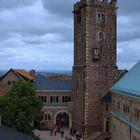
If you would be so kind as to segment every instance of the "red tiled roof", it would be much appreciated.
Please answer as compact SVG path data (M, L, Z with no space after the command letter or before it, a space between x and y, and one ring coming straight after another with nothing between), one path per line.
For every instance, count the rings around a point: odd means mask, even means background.
M22 69L14 69L15 72L23 77L28 78L26 79L33 80L34 79L32 75L27 71Z

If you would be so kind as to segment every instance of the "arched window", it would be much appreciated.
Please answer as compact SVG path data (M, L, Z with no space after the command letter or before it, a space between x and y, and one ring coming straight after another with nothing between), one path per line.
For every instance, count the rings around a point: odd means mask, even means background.
M45 115L45 119L46 121L50 121L51 120L51 116L50 113L46 113Z
M100 14L98 14L97 19L98 22L100 22L100 18L101 18Z
M101 19L102 22L105 22L105 16L106 15L102 14Z
M105 22L106 18L105 13L105 11L101 9L100 9L98 10L97 11L97 17L96 15L97 19L97 22Z
M101 31L100 30L97 34L97 40L100 41L106 40L105 39L105 33Z

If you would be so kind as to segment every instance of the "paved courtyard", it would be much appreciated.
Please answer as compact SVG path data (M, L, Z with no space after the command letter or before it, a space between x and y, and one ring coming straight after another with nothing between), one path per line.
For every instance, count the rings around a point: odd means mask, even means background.
M76 138L75 137L71 137L69 134L69 130L68 129L64 129L64 137L62 138L60 133L57 133L55 137L53 133L53 136L51 136L51 132L49 131L42 131L35 129L34 131L35 135L40 137L41 139L42 140L65 140L65 136L70 137L73 139L71 140L76 140Z

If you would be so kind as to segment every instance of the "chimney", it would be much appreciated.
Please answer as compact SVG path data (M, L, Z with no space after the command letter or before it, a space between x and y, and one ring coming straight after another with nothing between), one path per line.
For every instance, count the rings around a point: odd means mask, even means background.
M35 80L36 73L34 69L33 68L30 72L30 74Z

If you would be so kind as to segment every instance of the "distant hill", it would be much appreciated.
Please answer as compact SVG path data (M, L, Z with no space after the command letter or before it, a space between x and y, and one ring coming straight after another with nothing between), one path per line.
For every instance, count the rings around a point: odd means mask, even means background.
M6 70L0 70L0 77L4 75L6 72Z
M72 76L72 72L70 71L38 71L37 70L36 75L41 75L45 77L51 76L55 76L64 75Z

